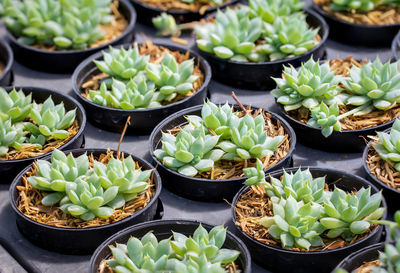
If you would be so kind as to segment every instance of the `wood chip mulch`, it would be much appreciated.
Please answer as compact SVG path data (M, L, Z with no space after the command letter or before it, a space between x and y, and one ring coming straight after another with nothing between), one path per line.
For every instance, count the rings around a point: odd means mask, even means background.
M206 10L215 6L215 5L211 3L208 1L196 1L193 3L186 3L181 0L138 0L138 1L150 6L154 8L158 8L166 11L169 10L176 10L193 11L197 12L198 11L202 16L206 11ZM226 0L223 2L227 2L230 0Z

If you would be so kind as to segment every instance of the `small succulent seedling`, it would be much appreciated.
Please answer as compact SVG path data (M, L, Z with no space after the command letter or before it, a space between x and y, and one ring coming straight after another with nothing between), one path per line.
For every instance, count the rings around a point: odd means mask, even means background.
M400 172L400 120L396 119L391 129L390 134L383 132L377 132L380 142L381 143L373 145L373 147L378 153L381 158L386 161L391 162L396 170Z
M381 5L385 5L389 4L396 3L396 1L390 0L337 0L333 0L330 6L330 9L334 11L354 11L365 12L370 11L374 9L378 6Z
M328 231L326 235L330 238L336 238L340 236L347 241L351 241L355 235L367 232L371 225L375 221L381 218L384 212L385 208L381 207L382 193L380 192L371 195L371 187L361 189L355 193L347 193L336 187L333 192L329 192L331 196L325 200L324 207L325 215L320 220L321 223Z
M267 216L260 219L259 223L269 229L269 234L275 239L281 242L282 248L298 248L307 250L312 246L320 246L324 244L320 236L324 230L324 228L318 220L323 210L320 205L312 202L305 204L302 202L297 202L291 195L286 199L282 199L278 202L273 203L273 207L274 217Z
M261 160L257 159L256 163L256 167L251 167L243 169L244 174L247 179L245 180L245 184L249 186L256 185L266 185L267 183L265 179L265 173L263 169L263 164Z
M328 107L323 101L319 106L312 109L311 112L311 117L307 124L314 128L321 129L321 132L324 137L327 137L331 135L333 131L341 131L341 125L339 120L345 116L339 114L339 108L337 104L333 104Z
M176 22L174 17L173 16L166 13L167 12L163 12L158 16L154 17L152 20L154 27L158 30L158 34L162 36L175 35L179 34L180 30L179 26Z
M23 124L20 123L15 125L12 125L11 120L7 120L3 121L4 120L0 119L0 157L1 157L5 156L8 152L10 147L11 147L17 150L20 150L24 144L23 143L25 142L26 138L26 132L24 132L23 128Z
M284 16L288 16L296 12L301 11L304 7L304 2L301 0L249 0L249 4L251 17L261 17L263 21L272 24L277 17Z
M2 88L0 88L0 119L5 120L10 119L13 123L18 122L23 120L27 117L30 112L32 105L32 96L30 93L27 97L22 90L17 91L15 88L9 93Z

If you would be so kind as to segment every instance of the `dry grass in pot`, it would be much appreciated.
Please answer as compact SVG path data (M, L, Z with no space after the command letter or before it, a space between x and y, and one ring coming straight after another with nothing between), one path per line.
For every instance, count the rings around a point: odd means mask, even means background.
M379 260L373 260L375 261L366 262L355 271L355 273L371 273L374 267L375 267L379 266L380 262Z
M161 9L166 11L171 10L178 10L189 11L200 12L198 13L203 14L205 13L207 9L208 9L213 7L217 5L214 5L208 1L197 1L193 3L184 3L183 1L179 0L137 0L151 7ZM230 0L226 0L223 2L227 2Z

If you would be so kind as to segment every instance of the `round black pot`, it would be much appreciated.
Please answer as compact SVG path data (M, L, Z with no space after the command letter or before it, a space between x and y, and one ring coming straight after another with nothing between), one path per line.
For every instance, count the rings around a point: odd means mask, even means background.
M249 191L249 187L245 186L235 196L232 205L231 213L233 222L235 226L235 232L244 242L248 247L255 261L264 267L274 272L293 272L293 265L296 265L296 272L301 273L317 272L321 273L325 272L329 272L343 259L350 254L357 250L367 246L384 240L384 229L381 225L375 228L373 232L363 239L353 244L343 247L331 250L307 252L301 252L284 249L279 247L269 246L258 241L244 232L236 224L236 217L235 208L240 196ZM377 188L361 177L333 169L325 169L314 167L301 167L302 170L309 168L314 177L319 177L326 176L326 182L332 187L334 185L344 190L349 191L363 187L371 186L371 194L378 192ZM280 170L270 174L271 176L279 179L282 175L284 171ZM285 169L289 172L296 172L298 168ZM382 206L387 207L384 197L382 199ZM387 214L385 210L382 220L386 218Z
M119 10L128 22L128 26L122 34L121 36L106 44L93 48L81 50L68 50L52 51L39 49L19 43L15 37L7 30L8 38L15 54L16 60L22 64L32 69L52 73L72 73L82 60L90 56L96 52L107 48L111 45L115 45L132 41L134 37L134 32L133 32L136 21L136 12L128 0L119 0Z
M362 160L363 168L366 175L367 180L368 180L379 189L382 190L386 200L387 200L389 211L394 212L400 209L400 205L398 201L400 197L400 191L397 190L389 186L385 183L379 179L373 174L371 172L366 161L367 159L369 149L373 149L371 145L372 145L372 141L370 141L364 150ZM390 129L384 131L389 134Z
M26 95L27 94L32 93L32 99L38 103L42 103L51 95L53 101L57 104L63 102L66 109L68 111L76 108L76 119L78 123L79 127L78 133L74 136L66 143L57 149L64 150L68 150L73 149L80 148L84 146L84 132L86 124L86 115L84 110L82 106L74 99L69 96L66 96L54 91L42 88L32 87L15 87L17 90L22 89ZM0 160L0 174L2 178L0 180L0 184L5 183L11 183L17 174L24 168L29 165L35 160L44 157L50 153L47 153L42 155L34 157L24 159L10 160ZM10 92L14 87L7 87L6 91Z
M87 59L78 66L72 77L73 89L76 95L84 107L88 115L89 120L100 127L112 131L122 131L129 115L131 118L131 124L128 128L128 132L138 134L148 133L165 118L182 109L195 105L203 103L207 95L208 88L211 78L211 69L207 62L195 52L190 51L190 56L194 58L196 63L200 63L200 67L204 75L204 82L201 88L193 95L180 101L162 107L147 109L125 110L101 106L87 99L82 96L81 88L82 84L91 78L91 76L101 72L92 60L98 60L102 59L102 53L100 52ZM155 43L155 45L162 46L172 50L186 53L188 50L183 47L166 43ZM127 44L122 47L127 48L133 44Z
M0 86L8 86L12 84L13 80L12 68L14 61L14 56L10 46L4 41L0 41L0 62L2 62L5 66L4 70L0 75Z
M350 153L354 152L355 153L363 151L366 144L365 141L369 135L375 135L377 131L382 131L392 126L394 120L380 125L368 128L356 130L344 130L341 132L334 131L329 137L325 138L322 134L320 129L312 128L288 115L284 110L282 106L279 105L280 112L292 127L296 133L299 143L315 149L331 152Z
M199 14L201 13L193 11L177 10L170 10L166 11L159 8L155 8L145 4L139 0L130 0L136 10L138 14L138 21L144 24L151 25L152 27L152 18L158 16L163 12L166 12L174 17L177 22L181 23L185 23L194 21L198 21L202 18L211 13L216 11L218 9L222 9L230 5L236 4L240 0L230 0L221 5L210 8L206 10L204 14Z
M274 80L270 77L280 77L282 72L282 66L290 64L295 67L300 66L302 62L305 62L312 57L316 60L322 58L325 53L325 43L327 39L329 31L329 27L321 16L311 10L306 10L307 21L310 26L320 28L319 33L322 39L319 45L318 45L304 54L297 56L281 60L265 62L241 62L222 59L212 54L202 51L195 45L195 49L209 62L212 68L214 78L219 81L227 84L231 86L240 87L247 89L263 90L272 88L275 84Z
M35 244L43 248L53 251L70 254L89 254L101 244L105 240L117 232L132 225L152 220L156 217L158 200L162 188L161 179L157 171L154 171L154 181L156 189L155 194L146 207L119 221L107 225L85 228L63 228L46 225L32 220L18 210L18 192L16 186L23 184L22 177L26 172L30 170L31 166L29 166L22 171L18 175L14 180L10 188L9 195L11 206L16 215L16 222L20 232ZM72 153L75 157L87 153L91 153L95 156L106 153L107 149L77 149L73 150L65 151L66 154ZM139 162L144 170L153 169L155 168L146 161L133 155L131 155L134 160ZM45 160L51 160L49 155ZM131 154L125 153L125 157Z
M158 221L153 221L136 225L132 227L123 230L117 233L108 239L97 248L92 257L90 263L90 273L97 273L102 260L107 259L111 256L111 252L108 246L111 245L115 245L115 243L126 244L130 237L135 237L140 238L150 231L160 240L166 239L172 236L172 231L181 233L187 236L192 236L194 232L200 224L207 230L211 230L214 226L196 221L184 220L160 220ZM243 242L230 232L227 230L226 239L223 248L226 248L239 251L241 253L236 261L238 266L239 266L242 273L251 273L251 259L250 254Z
M352 272L360 267L365 263L367 262L371 262L376 260L379 259L379 252L383 251L384 249L384 243L378 243L380 244L375 244L364 248L351 254L342 261L337 266L331 273L335 273L339 268L347 270L348 272Z
M224 199L231 201L233 197L242 186L246 178L242 178L215 180L192 177L185 176L177 172L166 167L154 156L153 152L157 149L161 147L162 132L188 123L184 116L191 115L201 115L202 104L181 111L174 114L162 121L153 131L150 136L149 147L151 155L154 161L158 165L158 169L163 179L164 185L169 191L193 200L212 202L222 201ZM292 128L278 115L271 112L267 112L272 115L273 119L279 121L285 129L290 138L290 149L287 155L279 162L275 165L265 170L266 173L286 167L290 167L292 163L292 157L296 143L296 136Z
M396 59L394 60L399 60L400 58L400 30L395 37L392 42L392 46L391 46L393 57Z
M372 46L383 47L389 45L392 41L393 37L396 35L399 30L400 24L386 25L372 25L356 24L345 21L337 18L327 13L312 1L312 8L318 12L325 20L333 31L331 31L329 36L330 38L344 43L353 45Z

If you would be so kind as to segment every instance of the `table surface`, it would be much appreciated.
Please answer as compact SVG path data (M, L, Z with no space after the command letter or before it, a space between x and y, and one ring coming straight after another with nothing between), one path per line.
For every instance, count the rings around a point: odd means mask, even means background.
M8 197L8 185L0 185L0 273L40 272L47 273L88 272L90 256L83 256L63 255L41 249L32 244L20 234L15 223L15 217L11 210ZM230 221L230 206L226 203L208 203L193 201L180 197L163 189L160 197L164 206L164 219L190 219L202 221L215 225L224 224L228 225ZM297 143L293 158L295 166L315 166L339 169L355 174L362 174L362 164L361 153L348 154L328 153L305 147ZM49 74L31 70L16 62L13 67L15 86L33 86L51 89L61 93L73 96L71 75ZM242 103L260 107L266 102L265 109L276 112L276 107L273 102L273 97L266 91L254 91L235 88L212 81L210 87L210 99L215 103L235 102L230 95L233 90ZM343 58L350 55L357 59L374 59L378 55L383 62L391 58L390 48L372 48L354 47L327 40L327 58ZM85 132L86 148L117 148L120 134L102 130L88 123ZM140 136L126 135L120 149L151 161L148 150L148 135ZM139 24L136 28L136 41L140 42L147 38L156 40L154 29ZM265 273L269 272L253 263L253 273ZM0 40L5 39L5 29L0 25Z

